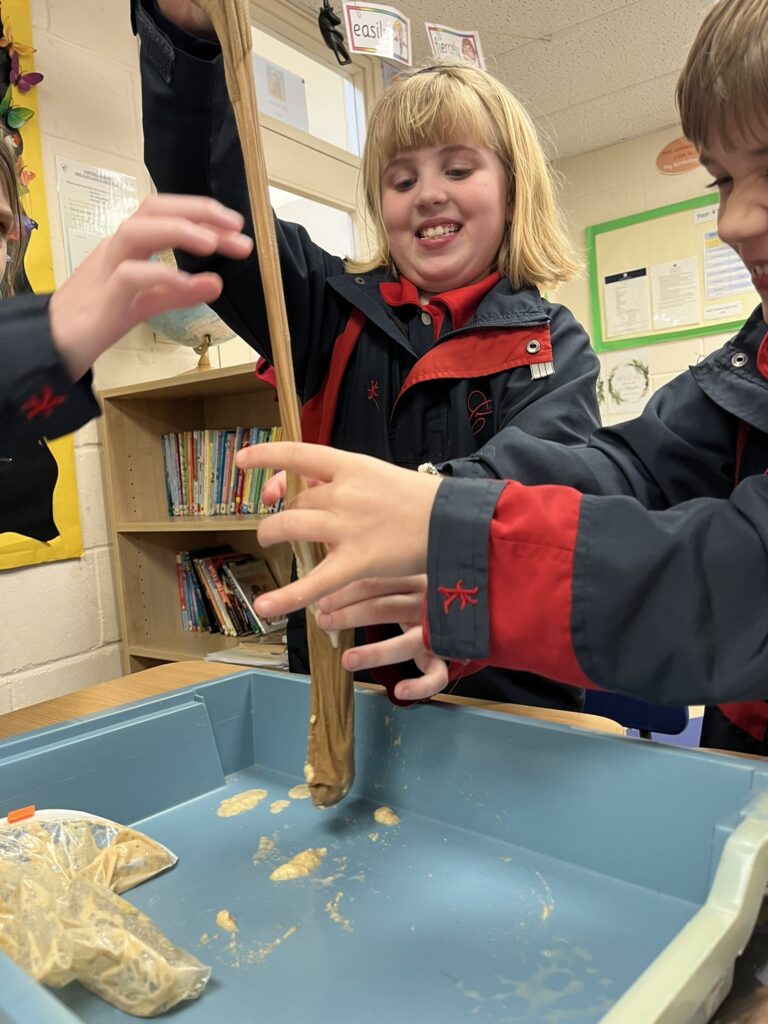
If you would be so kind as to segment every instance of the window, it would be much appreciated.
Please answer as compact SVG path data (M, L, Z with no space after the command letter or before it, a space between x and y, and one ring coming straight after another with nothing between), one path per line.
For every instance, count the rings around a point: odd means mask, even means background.
M341 69L335 70L261 28L252 25L252 34L257 95L261 111L338 148L357 156L361 155L365 131L364 97L361 85Z
M284 189L270 186L270 200L277 216L282 220L300 224L305 227L313 241L327 251L342 258L358 255L358 247L353 219L349 213L324 203L303 197Z

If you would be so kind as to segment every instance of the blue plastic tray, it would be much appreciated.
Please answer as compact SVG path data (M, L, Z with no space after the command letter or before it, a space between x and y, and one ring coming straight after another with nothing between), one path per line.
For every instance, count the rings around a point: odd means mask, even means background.
M184 1023L389 1024L468 1022L568 1024L706 1021L727 992L735 957L750 935L768 875L768 774L760 762L709 755L449 705L396 709L375 692L357 693L357 779L351 795L335 808L319 812L305 799L274 815L269 806L302 778L309 698L306 679L267 672L247 672L0 743L0 815L18 806L77 808L135 825L177 852L178 866L126 895L171 938L214 968L205 995L171 1014ZM75 984L50 996L0 955L0 1018L23 1024L132 1021ZM307 847L327 847L323 865L305 880L270 882L271 869ZM223 798L261 786L269 796L254 810L225 819L215 813ZM235 941L215 927L216 913L228 909L240 926ZM375 823L372 811L390 805L402 819L394 829ZM273 838L277 853L254 864L261 836Z

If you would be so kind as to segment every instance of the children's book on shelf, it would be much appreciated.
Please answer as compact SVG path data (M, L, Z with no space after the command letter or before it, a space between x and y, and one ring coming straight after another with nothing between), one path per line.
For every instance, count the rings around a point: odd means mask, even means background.
M277 584L267 562L252 555L235 551L228 544L215 547L177 552L176 557L182 628L188 632L211 632L233 637L269 637L274 640L285 628L285 619L266 619L257 615L252 606L253 599L263 592L277 588Z
M242 601L252 609L252 605L255 598L266 592L276 589L278 585L266 561L254 558L250 560L228 565L228 571L241 597ZM286 617L268 618L254 614L261 625L261 632L268 634L282 633L285 629Z
M271 470L240 470L235 463L235 454L249 445L281 440L282 427L264 428L238 426L226 429L202 429L163 434L161 440L169 516L204 516L262 514L276 510L265 507L261 500L263 485L272 474Z

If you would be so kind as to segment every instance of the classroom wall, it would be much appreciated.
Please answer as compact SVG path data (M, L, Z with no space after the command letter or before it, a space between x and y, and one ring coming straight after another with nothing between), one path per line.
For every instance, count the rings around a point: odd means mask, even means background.
M104 496L102 453L96 423L90 423L75 436L76 469L85 554L82 559L0 572L0 606L3 610L4 641L0 648L0 713L121 675L120 648ZM136 176L142 197L149 193L149 180L142 163L140 106L136 46L130 30L128 0L31 0L37 67L46 77L38 92L43 151L56 281L65 279L64 258L54 165L56 153ZM197 358L191 351L166 343L156 343L150 330L140 327L100 360L95 373L98 386L106 387L174 374L193 367Z
M677 126L560 162L556 167L562 181L562 200L574 239L583 247L585 227L642 212L704 194L711 177L701 168L679 175L664 175L656 169L656 157L665 145L681 135ZM721 335L704 338L648 346L651 392L693 364L703 355L718 348L725 340ZM570 308L591 335L592 329L586 270L578 279L562 286L553 297ZM603 421L611 425L638 413L626 413L612 406L602 406ZM603 393L607 392L605 385L607 356L601 355ZM622 355L631 355L632 350L623 350Z

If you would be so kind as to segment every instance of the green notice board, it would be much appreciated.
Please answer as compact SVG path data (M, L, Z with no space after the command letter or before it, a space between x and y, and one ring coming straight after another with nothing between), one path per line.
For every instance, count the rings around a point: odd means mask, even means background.
M594 347L599 353L738 330L758 302L749 274L737 255L717 237L717 196L707 195L586 228L586 235Z

